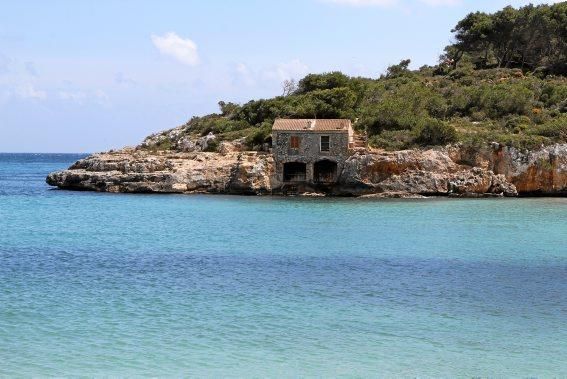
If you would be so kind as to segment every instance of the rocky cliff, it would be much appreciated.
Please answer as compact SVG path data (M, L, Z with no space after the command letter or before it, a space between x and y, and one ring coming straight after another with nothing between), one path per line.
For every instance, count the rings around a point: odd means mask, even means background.
M337 185L324 189L329 195L356 196L406 197L414 195L463 197L537 195L567 196L567 144L550 146L534 151L523 151L494 144L484 148L472 150L457 146L443 148L389 152L358 152L349 157ZM270 153L236 151L226 147L221 153L195 152L152 152L141 149L125 149L113 152L94 154L73 164L69 169L52 173L47 178L47 183L64 189L119 192L262 194L280 193L274 182L274 162Z
M66 170L50 173L47 178L48 184L67 189L110 192L149 193L219 193L262 194L271 192L270 179L273 162L271 155L254 152L232 152L224 154L205 152L192 153L170 152L149 152L141 150L124 149L113 152L94 154L77 162Z

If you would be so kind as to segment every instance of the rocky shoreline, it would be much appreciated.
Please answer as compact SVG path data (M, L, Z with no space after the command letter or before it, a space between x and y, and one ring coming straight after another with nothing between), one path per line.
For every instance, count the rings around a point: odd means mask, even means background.
M567 144L559 144L532 151L522 151L494 143L484 148L472 150L459 146L389 152L384 151L356 152L347 161L337 183L331 186L317 188L304 195L319 196L358 196L384 198L411 198L427 196L471 197L516 196L567 196ZM46 179L48 184L63 189L123 193L188 193L261 195L282 194L282 188L274 186L274 163L272 155L266 152L232 151L225 149L219 153L201 152L150 151L138 148L126 148L121 150L95 154L80 160L66 170L50 173Z

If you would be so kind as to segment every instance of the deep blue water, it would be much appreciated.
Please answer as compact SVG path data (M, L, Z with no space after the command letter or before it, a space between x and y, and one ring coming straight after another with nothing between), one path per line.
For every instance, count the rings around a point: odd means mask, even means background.
M52 190L43 182L47 172L68 167L80 155L34 154L0 154L0 376L131 376L328 377L470 377L474 376L567 377L567 199L413 200L308 199L256 197L106 194Z

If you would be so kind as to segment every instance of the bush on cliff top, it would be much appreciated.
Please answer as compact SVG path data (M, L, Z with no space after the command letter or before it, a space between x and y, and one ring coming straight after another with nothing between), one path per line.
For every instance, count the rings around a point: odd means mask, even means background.
M445 145L451 143L457 142L458 138L456 129L451 125L439 120L430 118L427 118L420 121L416 127L416 137L415 141L419 144L424 145Z
M566 113L541 125L533 127L529 129L529 133L533 135L538 135L556 139L567 140L567 113Z

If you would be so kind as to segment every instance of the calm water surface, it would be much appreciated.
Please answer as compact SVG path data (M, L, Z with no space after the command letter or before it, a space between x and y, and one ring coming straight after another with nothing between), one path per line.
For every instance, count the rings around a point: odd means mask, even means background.
M486 376L567 377L567 199L538 199L379 201L348 199L289 199L258 197L105 194L52 190L43 182L47 172L69 166L79 155L26 155L0 154L0 376L238 376L457 377Z

